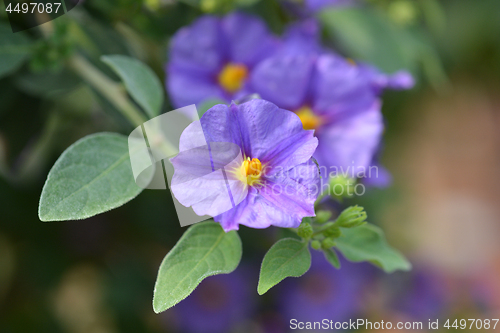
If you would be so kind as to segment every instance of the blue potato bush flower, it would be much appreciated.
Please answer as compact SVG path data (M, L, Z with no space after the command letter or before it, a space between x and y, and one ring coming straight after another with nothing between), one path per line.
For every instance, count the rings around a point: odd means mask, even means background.
M318 40L318 28L315 20L306 20L290 27L285 35L283 44L275 54L259 63L254 69L251 75L252 85L257 93L263 98L272 102L281 107L294 111L300 118L305 129L314 129L319 142L318 148L314 156L326 174L348 173L352 178L373 176L368 174L367 170L375 161L384 127L381 111L380 95L384 88L402 89L411 87L414 81L409 73L402 71L392 75L383 74L374 67L369 65L352 61L321 47ZM385 183L388 177L384 174L384 179L377 184Z
M278 40L268 30L264 22L257 18L246 14L238 13L233 13L223 18L219 18L211 16L204 16L195 21L192 25L183 28L176 33L170 45L170 60L167 66L167 74L168 78L167 87L174 106L179 107L198 103L210 98L216 98L228 101L252 93L247 80L252 69L260 60L272 54L278 45Z
M311 131L304 130L298 116L289 111L281 109L267 101L257 99L238 105L217 105L208 110L200 120L203 135L208 145L215 143L233 143L241 149L242 159L225 172L239 188L232 187L231 192L245 193L245 197L234 207L214 217L215 221L220 222L225 231L237 230L239 224L254 228L265 228L272 226L297 228L305 216L315 216L314 203L318 195L319 170L311 158L317 146L317 140ZM175 172L173 181L183 170L196 168L204 157L203 153L197 154L195 149L198 145L193 143L194 139L200 137L196 126L188 126L180 138L180 154L171 159ZM184 206L192 206L198 215L209 214L214 208L205 206L206 197L193 192L190 183L181 183L172 187L173 194Z

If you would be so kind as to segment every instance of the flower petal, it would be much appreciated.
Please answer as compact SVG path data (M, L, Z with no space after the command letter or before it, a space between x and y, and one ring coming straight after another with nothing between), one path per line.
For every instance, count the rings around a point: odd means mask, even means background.
M220 24L220 20L211 16L203 16L191 25L183 28L176 33L171 42L170 47L170 63L177 67L202 73L216 73L222 66L227 53Z
M321 167L327 168L327 173L336 172L343 173L351 177L355 176L360 172L364 172L371 162L374 155L378 149L384 127L382 115L380 109L380 102L376 101L369 109L356 115L356 116L339 121L323 127L317 133L319 143L318 147L314 155Z
M230 49L230 61L234 63L240 63L252 67L260 60L267 56L271 55L276 49L278 45L278 41L270 33L264 22L256 17L237 12L225 17L222 22L222 26Z
M240 167L243 160L239 147L231 143L211 143L211 144L182 151L176 156L170 160L174 168L175 172L171 182L171 189L178 201L186 207L192 207L196 214L201 216L205 215L216 216L233 208L247 197L247 186L237 178L231 176L232 171Z
M370 83L362 73L358 67L335 55L322 55L318 60L316 64L316 74L313 81L314 100L313 109L320 114L324 114L330 117L338 118L347 115L351 115L359 111L368 109L376 99L376 95Z
M210 96L215 99L227 100L226 95L220 86L207 74L193 74L187 71L177 69L171 66L168 73L168 80L167 84L170 97L175 108L178 108L193 104L197 104L204 101Z
M251 75L251 83L257 93L263 98L279 105L283 108L290 110L295 110L302 106L305 101L312 74L314 60L314 56L300 55L295 56L277 56L264 60L255 67Z

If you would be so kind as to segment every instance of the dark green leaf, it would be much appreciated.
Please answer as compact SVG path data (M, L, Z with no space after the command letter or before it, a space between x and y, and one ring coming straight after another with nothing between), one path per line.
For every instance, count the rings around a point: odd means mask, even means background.
M27 37L21 32L13 33L9 25L0 22L0 78L5 76L17 70L30 55L32 50L31 43Z
M50 171L42 192L39 207L39 218L43 221L53 221L85 219L118 207L135 198L142 190L134 181L129 158L128 143L127 137L118 134L106 133L98 133L84 138L71 145L59 158Z
M236 269L241 259L242 251L241 241L236 231L225 233L218 223L210 222L202 222L194 225L189 228L174 247L167 255L161 264L155 286L153 304L154 311L158 313L167 310L189 296L203 279L211 275L229 273Z
M337 247L347 260L358 262L368 261L383 269L385 272L390 273L399 270L407 271L411 269L411 264L401 253L390 246L387 242L382 230L376 226L368 223L358 227L350 229L342 229L342 236L336 239Z
M123 81L128 92L132 97L146 112L151 119L159 115L164 101L164 94L162 85L160 81L153 71L147 66L138 60L122 55L113 55L111 56L103 56L102 61L109 65Z
M265 293L271 288L287 277L298 277L303 275L309 270L311 263L311 255L306 242L303 242L290 238L280 240L272 246L265 256L262 263L258 286L258 293L261 295Z

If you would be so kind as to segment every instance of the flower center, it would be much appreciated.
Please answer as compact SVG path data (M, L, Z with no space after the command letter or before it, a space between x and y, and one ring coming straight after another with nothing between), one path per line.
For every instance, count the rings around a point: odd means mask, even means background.
M248 75L248 70L245 65L239 64L229 63L221 70L218 76L218 81L221 86L227 91L231 93L238 91L242 87L244 82Z
M247 184L251 186L259 182L261 177L262 169L262 164L260 160L256 158L250 159L248 156L243 162L240 168L240 172L243 177L242 181L246 182Z
M307 106L303 106L295 112L299 117L302 123L305 130L310 130L315 129L321 125L321 118L314 114L311 108Z

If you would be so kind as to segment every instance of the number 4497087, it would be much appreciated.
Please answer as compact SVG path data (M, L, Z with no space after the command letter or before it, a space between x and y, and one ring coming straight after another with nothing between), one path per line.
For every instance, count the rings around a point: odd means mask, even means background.
M453 328L458 329L485 329L495 329L500 319L472 319L465 320L467 319L459 319L461 320L456 319L453 323L450 324L450 319L448 319L444 325L445 328L449 329Z
M6 9L8 13L16 12L17 13L29 13L34 14L35 12L42 13L57 13L62 3L23 3L21 4L17 3L13 9L10 2Z

